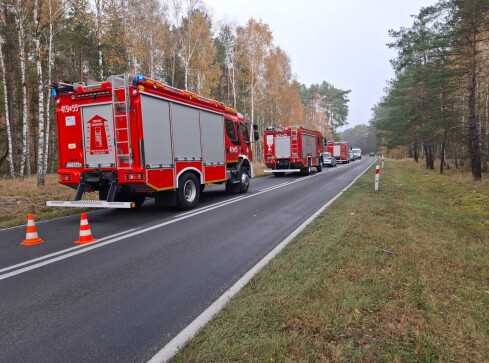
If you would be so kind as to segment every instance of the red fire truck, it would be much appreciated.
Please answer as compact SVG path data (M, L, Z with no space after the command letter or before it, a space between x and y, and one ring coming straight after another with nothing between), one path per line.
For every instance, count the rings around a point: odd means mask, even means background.
M331 153L335 158L338 162L345 163L349 163L350 161L350 154L349 156L350 150L349 143L344 141L340 142L328 142L327 147L327 151Z
M322 161L324 148L322 134L318 131L307 128L303 126L291 126L282 128L270 127L267 128L264 135L264 158L266 166L273 170L266 170L266 172L270 172L277 176L281 176L288 172L301 172L308 175L311 171L311 167L316 167L317 171L321 173L323 165Z
M204 98L192 93L170 87L159 82L139 75L135 76L126 74L110 77L104 82L92 84L62 82L51 85L57 111L60 183L76 189L74 201L48 201L47 206L129 208L141 206L146 197L155 197L156 205L174 205L181 210L191 209L197 205L201 192L207 183L226 183L227 192L245 193L248 189L250 179L253 175L251 147L247 123L241 114L217 101ZM98 191L99 200L82 200L83 193ZM254 129L255 141L259 133Z

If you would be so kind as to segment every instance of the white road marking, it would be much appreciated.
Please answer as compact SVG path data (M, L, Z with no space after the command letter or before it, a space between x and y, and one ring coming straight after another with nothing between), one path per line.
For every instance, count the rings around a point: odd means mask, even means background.
M39 261L43 260L47 258L51 257L71 251L77 249L78 249L89 246L86 244L82 244L53 253L37 258L27 261L14 265L1 269L0 268L0 273L10 270ZM109 236L98 239L98 241L92 243L99 243L110 238L112 238L138 229L136 228L135 228Z
M309 224L331 204L373 165L373 162L345 188L322 207L304 222L260 261L231 287L185 328L167 344L154 356L151 359L148 363L157 363L168 362L178 353L185 343L194 337L207 323L211 321L214 316L220 312L231 299L265 266L277 255Z

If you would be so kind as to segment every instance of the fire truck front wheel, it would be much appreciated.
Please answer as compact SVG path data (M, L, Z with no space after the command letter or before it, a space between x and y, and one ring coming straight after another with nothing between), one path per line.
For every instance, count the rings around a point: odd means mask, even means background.
M241 167L239 175L240 178L240 182L239 187L240 185L239 192L240 193L246 193L248 190L250 181L249 170L248 168Z
M198 203L200 195L200 184L196 176L192 173L189 172L184 174L180 177L179 184L176 194L176 201L177 209L182 210L188 210L194 208Z
M234 182L233 184L232 180L228 180L226 184L226 192L231 193L246 193L249 187L250 179L249 173L250 174L248 167L241 167L237 176L237 180L239 180L239 182Z

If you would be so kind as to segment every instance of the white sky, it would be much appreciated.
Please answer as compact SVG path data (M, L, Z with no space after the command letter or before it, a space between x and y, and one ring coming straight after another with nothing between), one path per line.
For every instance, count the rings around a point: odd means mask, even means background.
M343 90L351 90L349 108L348 125L341 129L349 128L359 124L367 124L371 116L371 108L381 99L387 81L394 76L389 60L396 56L396 52L384 45L392 40L388 37L388 30L411 26L413 21L411 15L416 15L421 7L435 4L437 0L249 0L204 0L214 16L214 22L221 20L234 20L239 25L245 25L250 18L259 19L270 26L274 39L274 44L281 47L291 59L293 71L299 82L308 86L313 83L320 83L324 80Z

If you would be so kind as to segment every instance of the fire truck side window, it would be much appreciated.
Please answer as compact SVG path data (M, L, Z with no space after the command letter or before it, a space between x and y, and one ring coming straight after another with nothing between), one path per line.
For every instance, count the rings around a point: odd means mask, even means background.
M236 132L237 138L238 143L240 143L240 133L241 135L240 127L240 123L238 122L236 122L235 125L237 133Z
M238 145L240 144L239 137L240 136L237 136L233 123L233 121L229 119L225 119L226 132L229 139L234 143L232 144Z
M250 134L248 132L248 128L244 122L241 122L241 137L244 139L242 140L248 144L250 143Z
M241 132L242 138L248 145L250 142L249 135L247 127L245 123L241 123Z

